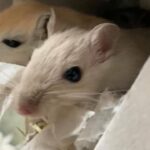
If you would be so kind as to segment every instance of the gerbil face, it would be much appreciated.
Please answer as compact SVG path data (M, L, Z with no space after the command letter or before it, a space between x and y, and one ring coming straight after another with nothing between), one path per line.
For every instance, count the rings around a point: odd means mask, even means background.
M96 27L91 31L87 32L74 29L53 35L45 42L43 46L35 51L30 61L23 74L21 81L13 92L14 102L18 111L23 115L36 116L41 115L43 116L49 113L53 113L59 106L67 106L74 105L82 107L87 107L95 102L94 98L98 91L98 83L100 75L98 70L105 60L106 61L110 57L111 51L112 46L118 35L118 26L111 24L103 24Z
M26 3L15 5L14 5L3 12L1 12L0 17L0 61L9 63L13 63L22 65L26 65L30 58L33 50L34 49L40 45L42 41L46 39L47 35L46 34L47 32L46 25L50 16L46 13L50 10L46 6L38 3L34 3L30 2L32 3Z

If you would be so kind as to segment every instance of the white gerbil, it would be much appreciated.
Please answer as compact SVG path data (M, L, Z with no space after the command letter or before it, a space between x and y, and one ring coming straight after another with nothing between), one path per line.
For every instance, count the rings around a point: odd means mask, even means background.
M36 49L29 63L23 73L20 81L12 92L13 102L18 112L25 116L36 117L47 117L50 123L55 123L59 117L63 109L68 110L67 114L72 113L72 108L76 107L85 108L90 108L96 101L96 96L106 88L113 89L125 89L130 87L147 57L150 46L148 41L149 33L141 29L125 31L120 29L120 37L119 34L119 27L113 24L108 23L104 23L97 26L90 31L84 31L78 28L74 28L63 32L52 35L40 48Z
M74 28L70 30L55 34L47 40L41 48L35 50L31 60L24 71L21 80L12 93L14 98L14 102L18 111L23 115L36 116L41 115L39 116L55 115L60 106L65 105L75 105L82 106L88 102L94 102L94 97L98 93L106 88L113 89L126 89L130 87L147 57L148 56L148 52L146 48L141 50L141 44L147 41L142 39L142 30L139 30L139 38L132 35L135 31L134 30L126 31L121 30L121 34L119 39L119 29L115 24L105 23L97 26L89 32ZM147 37L146 33L144 33ZM148 49L149 45L147 45Z

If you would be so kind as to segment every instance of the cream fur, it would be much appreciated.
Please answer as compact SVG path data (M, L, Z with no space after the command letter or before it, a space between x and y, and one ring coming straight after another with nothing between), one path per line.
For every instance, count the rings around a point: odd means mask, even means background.
M15 106L18 111L20 107L28 108L34 112L28 116L37 117L44 117L48 118L49 122L57 125L57 120L59 120L61 114L65 109L68 115L69 114L73 113L73 108L81 108L81 110L91 109L96 103L96 97L100 94L97 94L107 88L115 90L118 89L128 89L133 82L138 73L149 54L149 39L150 35L148 30L141 29L131 30L120 30L120 37L119 34L119 29L115 24L101 24L89 31L82 30L78 28L74 28L70 30L55 34L54 34L47 40L44 43L41 47L35 50L33 55L22 76L21 80L12 93ZM52 141L52 145L49 145L49 141L45 140L49 136L45 133L49 133L51 139L51 129L47 129L29 143L25 148L33 150L35 146L43 148L43 150L52 149L57 149L58 144ZM83 74L81 81L77 83L72 83L62 78L62 76L66 69L76 65L81 67ZM64 92L66 94L60 94Z

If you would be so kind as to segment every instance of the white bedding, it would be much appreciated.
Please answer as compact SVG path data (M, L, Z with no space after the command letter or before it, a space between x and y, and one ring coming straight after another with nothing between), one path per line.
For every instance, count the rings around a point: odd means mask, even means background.
M9 108L9 109L4 115L1 121L0 122L0 133L4 134L4 136L10 135L10 133L13 137L12 143L15 144L17 144L21 142L24 138L24 137L21 133L17 128L21 129L23 131L25 130L24 123L24 118L23 118L16 113L12 108ZM18 70L22 68L22 66L11 64L4 63L0 63L0 85L5 84L12 78L13 78L15 74ZM1 150L1 146L0 144L0 148ZM1 97L0 99L1 101Z

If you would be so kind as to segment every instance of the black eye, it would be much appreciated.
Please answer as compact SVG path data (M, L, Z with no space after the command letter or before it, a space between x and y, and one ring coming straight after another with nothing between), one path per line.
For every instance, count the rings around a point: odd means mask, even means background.
M22 43L19 41L14 40L4 39L2 42L8 46L14 48L15 48L19 47Z
M81 77L81 69L77 66L75 66L71 68L66 71L63 76L65 79L71 82L76 82L80 81Z

